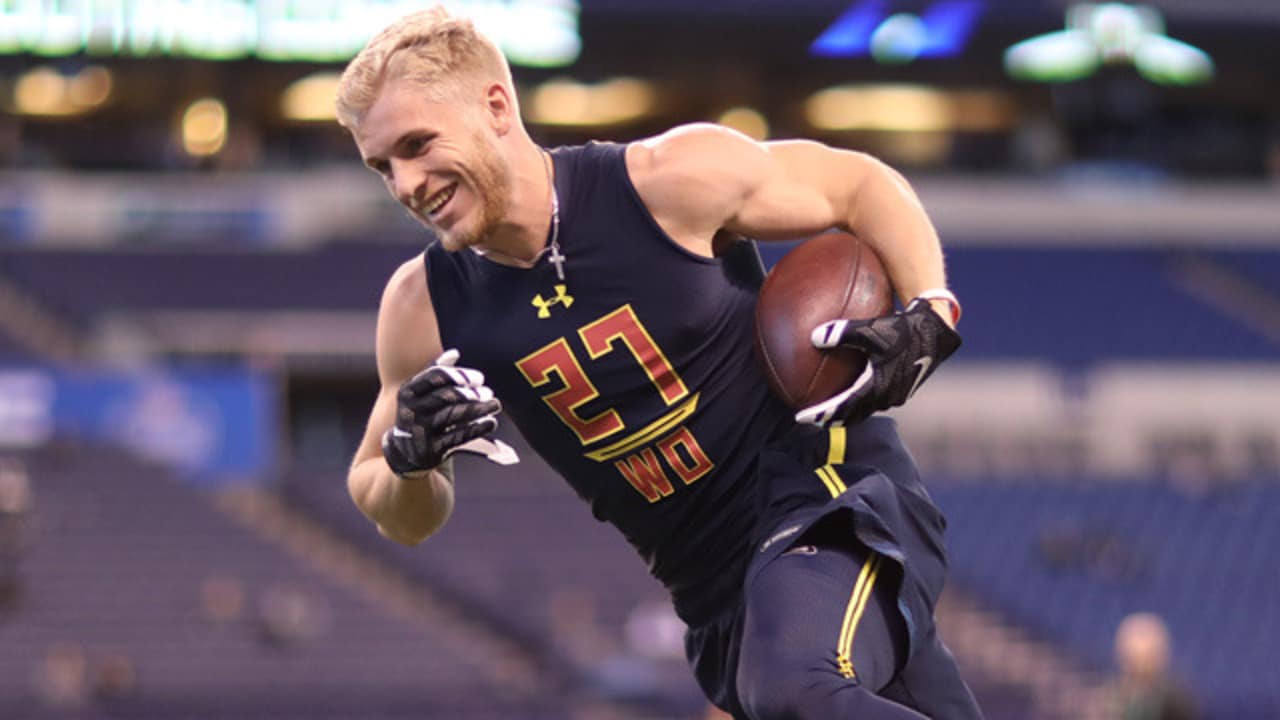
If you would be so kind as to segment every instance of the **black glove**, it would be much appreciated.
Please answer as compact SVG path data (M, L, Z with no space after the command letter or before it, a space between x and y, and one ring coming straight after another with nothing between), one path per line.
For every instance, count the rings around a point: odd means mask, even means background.
M931 374L941 362L951 356L961 344L961 337L934 310L927 300L916 298L901 312L867 321L837 320L825 323L814 330L811 341L818 348L850 347L864 352L868 359L865 370L849 388L832 398L801 410L796 416L797 422L825 425L835 422L858 422L876 412L902 405Z
M453 367L460 353L449 349L436 362L401 385L398 393L395 425L382 436L382 450L388 464L396 474L404 476L429 470L438 466L465 443L493 432L497 426L496 414L502 409L491 389L484 385L484 375L475 369Z

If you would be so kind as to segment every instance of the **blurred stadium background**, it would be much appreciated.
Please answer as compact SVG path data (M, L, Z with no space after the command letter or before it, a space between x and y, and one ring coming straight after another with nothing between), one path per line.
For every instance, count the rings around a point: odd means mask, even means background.
M344 475L376 388L371 339L380 289L389 272L427 241L366 172L328 113L335 74L376 28L420 3L371 0L0 0L0 624L0 718L699 718L707 712L680 658L680 626L632 553L529 454L514 471L463 462L456 516L440 535L412 551L381 540L345 498ZM722 121L760 138L809 137L874 153L907 172L947 244L953 286L965 303L965 350L899 415L937 501L949 515L952 575L939 618L992 720L1121 718L1113 636L1122 618L1139 611L1161 616L1172 634L1172 674L1209 719L1280 718L1280 183L1280 5L1272 0L1161 0L1145 6L1069 4L1054 0L459 0L446 5L477 18L511 55L529 126L543 144L638 138L688 120Z

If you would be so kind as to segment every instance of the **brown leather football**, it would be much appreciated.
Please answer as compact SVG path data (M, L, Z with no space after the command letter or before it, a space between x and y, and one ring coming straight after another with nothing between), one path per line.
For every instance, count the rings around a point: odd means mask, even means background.
M891 284L874 250L847 232L828 232L809 239L790 250L769 273L760 291L756 311L756 349L774 392L796 410L826 400L850 386L865 367L865 355L852 349L819 350L812 345L811 332L824 322L842 318L864 320L886 315L894 310Z

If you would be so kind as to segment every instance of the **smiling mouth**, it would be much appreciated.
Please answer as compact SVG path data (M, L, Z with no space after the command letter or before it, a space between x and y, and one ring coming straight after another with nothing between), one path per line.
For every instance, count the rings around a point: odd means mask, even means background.
M435 193L417 206L418 211L432 219L444 208L454 195L457 189L457 184L454 183Z

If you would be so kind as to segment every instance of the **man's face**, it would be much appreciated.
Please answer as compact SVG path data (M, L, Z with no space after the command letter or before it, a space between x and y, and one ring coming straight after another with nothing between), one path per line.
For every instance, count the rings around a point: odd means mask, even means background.
M430 100L424 91L408 82L389 80L353 134L366 165L380 174L392 195L408 209L410 214L436 233L448 251L483 243L505 217L509 202L511 173L496 136L487 122L486 110L478 96L473 106Z

